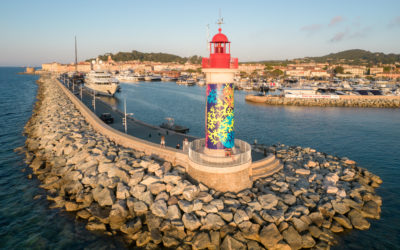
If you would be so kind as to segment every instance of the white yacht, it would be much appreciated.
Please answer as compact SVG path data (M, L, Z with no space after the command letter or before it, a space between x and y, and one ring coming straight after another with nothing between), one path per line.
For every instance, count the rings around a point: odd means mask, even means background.
M146 81L161 81L161 75L153 74L149 74L145 76L144 79Z
M85 80L85 87L92 91L95 91L96 94L110 96L114 96L115 92L117 92L117 91L119 87L119 81L115 78L109 73L102 71L92 71L86 75Z
M125 72L123 72L117 75L116 78L121 82L127 83L131 83L139 81L139 77L129 71Z

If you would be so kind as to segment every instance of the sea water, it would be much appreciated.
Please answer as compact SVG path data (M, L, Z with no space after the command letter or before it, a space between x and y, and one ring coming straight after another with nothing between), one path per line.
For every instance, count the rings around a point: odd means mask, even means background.
M370 220L371 228L366 231L352 230L339 236L339 244L335 249L395 249L400 247L400 153L400 109L350 108L292 107L257 105L244 102L246 92L235 91L235 122L236 138L245 140L251 143L255 140L264 144L275 144L279 143L309 147L329 154L348 157L382 178L383 182L377 193L383 198L381 220ZM40 183L35 177L28 179L29 169L24 162L24 155L18 154L14 149L24 145L23 127L31 115L36 96L38 76L17 75L23 68L0 68L0 248L13 249L31 248L98 249L123 248L124 246L118 237L110 237L86 231L84 221L76 220L74 214L58 209L49 209L50 202L46 201L46 192L39 187ZM123 99L127 98L127 111L134 113L134 117L155 125L161 124L165 117L174 117L177 124L190 127L190 134L200 137L204 137L204 120L205 88L196 86L192 87L181 86L171 82L144 82L136 84L121 84L122 90L110 103L123 111Z

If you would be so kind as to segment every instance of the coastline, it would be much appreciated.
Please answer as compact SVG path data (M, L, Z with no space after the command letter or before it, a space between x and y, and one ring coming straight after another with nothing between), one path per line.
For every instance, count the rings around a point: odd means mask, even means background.
M327 155L308 148L280 146L266 148L285 163L284 169L273 175L256 181L252 188L236 194L228 193L223 194L191 182L186 178L185 169L165 161L155 160L141 152L119 146L94 130L82 117L73 105L50 79L40 79L37 102L31 120L26 124L27 142L27 159L38 178L43 182L42 188L49 189L48 199L54 201L53 207L63 207L68 211L76 212L78 218L89 221L86 227L90 230L99 230L111 235L122 232L128 244L152 247L160 246L188 248L219 247L224 248L228 246L242 247L293 248L318 246L325 248L334 243L335 233L351 228L369 229L369 222L363 217L379 219L381 200L373 191L382 182L380 178L357 166L354 161ZM258 150L263 150L264 146L260 145Z
M245 100L249 102L256 103L271 105L277 105L300 106L308 106L331 107L344 107L377 108L400 108L400 96L341 96L337 99L323 99L301 98L287 98L283 97L263 96L247 95Z

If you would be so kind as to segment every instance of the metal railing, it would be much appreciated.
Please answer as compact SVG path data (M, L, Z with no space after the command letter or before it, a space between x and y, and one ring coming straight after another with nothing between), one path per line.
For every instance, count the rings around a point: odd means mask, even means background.
M210 167L228 167L235 166L247 163L251 161L251 145L241 140L235 139L234 147L229 155L225 156L216 156L210 155L205 153L205 138L192 141L189 145L189 159L194 162L198 164Z

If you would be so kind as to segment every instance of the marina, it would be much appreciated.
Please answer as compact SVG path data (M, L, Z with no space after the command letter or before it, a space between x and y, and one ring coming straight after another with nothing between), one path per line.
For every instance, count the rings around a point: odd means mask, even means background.
M321 249L325 250L398 249L400 245L400 131L400 54L395 42L400 39L399 3L393 0L363 4L341 0L334 3L313 3L288 0L267 3L262 1L216 3L211 1L177 3L161 1L156 4L143 1L116 1L112 5L104 2L75 4L67 2L42 3L5 1L0 7L5 13L0 19L7 24L0 48L0 119L0 249L84 249L277 250Z

